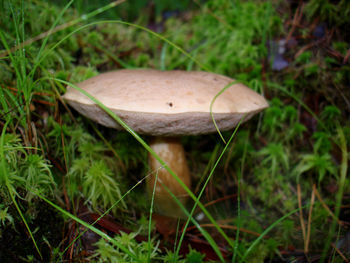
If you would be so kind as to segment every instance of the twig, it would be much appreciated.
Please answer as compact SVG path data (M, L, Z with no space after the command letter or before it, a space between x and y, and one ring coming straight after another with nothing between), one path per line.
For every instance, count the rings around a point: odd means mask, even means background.
M315 199L315 193L316 187L314 183L311 198L311 202L309 210L308 225L308 227L306 239L304 250L307 255L309 248L310 237L311 233L311 229L312 211Z
M239 228L241 232L243 232L259 237L261 236L261 234L257 232L242 228ZM236 226L228 225L219 224L220 227L224 229L238 230ZM208 223L206 224L200 224L200 227L216 227L212 224ZM192 226L187 228L186 232L190 232L189 231L197 228L196 226ZM264 238L269 238L269 236L265 235Z
M349 49L346 54L343 60L343 64L346 64L350 56L350 49Z
M237 194L233 194L231 195L225 196L221 198L211 201L205 204L204 206L207 207L216 203L229 199L236 197L237 197Z
M346 96L342 91L340 87L337 85L339 84L333 83L334 86L342 97L343 97L344 100L347 105L347 106L350 110L350 102L348 98ZM350 51L349 54L350 56Z
M303 53L307 50L313 47L314 46L319 44L323 42L324 40L325 42L325 38L321 38L323 39L320 39L314 42L308 44L301 48L294 56L295 60L297 58Z
M292 27L288 34L287 38L286 39L286 43L290 40L295 30L297 24L298 24L302 17L303 11L302 13L304 6L304 2L302 5L298 7L295 13L292 23Z
M331 245L344 261L345 262L349 263L350 262L345 256L339 249L340 248L335 247L337 246L332 243Z
M336 220L339 225L343 225L343 222L338 219L331 210L325 203L319 193L317 189L315 189L315 194L316 196L319 200L323 207L327 210L331 217L332 217Z
M298 203L300 214L299 212L300 223L302 231L304 243L304 248L306 245L306 233L305 224L303 216L302 204L301 195L301 188L299 182L297 186Z

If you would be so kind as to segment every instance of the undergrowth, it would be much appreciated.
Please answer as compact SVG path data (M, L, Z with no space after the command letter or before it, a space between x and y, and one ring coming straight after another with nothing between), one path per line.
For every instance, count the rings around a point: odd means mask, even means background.
M242 1L215 0L171 3L137 1L132 12L129 1L119 1L89 6L78 0L59 5L53 1L27 1L14 0L0 2L0 213L0 262L60 261L65 260L100 262L202 262L206 260L234 262L328 261L340 262L350 257L348 243L349 207L348 150L350 138L350 125L348 119L350 94L348 88L350 78L348 34L350 6L346 1L310 1L306 2ZM218 134L183 138L194 180L192 199L198 207L183 207L187 215L191 215L187 222L176 222L174 229L158 226L152 215L153 211L144 189L144 180L153 173L147 169L148 138L142 138L125 127L130 133L116 131L96 125L68 107L61 98L67 84L79 82L101 73L122 68L141 68L197 70L208 70L235 78L266 97L271 106L249 122L241 125L236 133L224 132L222 136L229 144L224 144ZM6 247L7 237L16 235L11 246ZM25 248L21 248L21 239L26 239ZM54 235L48 232L49 227L55 228ZM49 214L47 220L38 217ZM46 213L48 205L53 210Z

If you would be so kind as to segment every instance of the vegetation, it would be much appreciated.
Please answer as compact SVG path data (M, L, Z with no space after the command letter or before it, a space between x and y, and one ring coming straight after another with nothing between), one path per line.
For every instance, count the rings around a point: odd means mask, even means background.
M350 260L349 239L349 223L350 186L348 176L350 123L347 117L350 113L350 31L350 1L241 1L237 0L179 1L71 1L64 5L59 1L31 1L11 0L0 3L0 262L205 262L280 262L284 261L303 262L341 262ZM194 179L193 190L197 207L192 203L186 209L189 219L184 221L161 218L153 213L152 203L145 194L145 181L153 173L147 169L147 138L98 126L69 108L61 98L68 83L76 83L103 72L122 68L140 68L205 70L233 77L266 97L271 107L236 130L223 133L226 145L218 134L202 136L189 136L183 139Z

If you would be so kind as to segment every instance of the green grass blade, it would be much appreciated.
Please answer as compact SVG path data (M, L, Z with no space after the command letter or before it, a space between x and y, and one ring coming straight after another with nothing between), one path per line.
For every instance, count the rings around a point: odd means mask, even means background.
M38 68L39 63L36 63L41 60L39 59L44 49L51 34L50 34L56 26L63 16L63 15L66 11L71 5L74 1L74 0L69 1L59 14L52 25L43 41L41 46L34 60L33 70L30 72L32 73L31 77L33 77L33 74L35 73L37 66Z
M168 45L169 44L165 43L164 44L161 51L160 62L160 70L166 70L165 60L166 58L166 54Z
M180 208L181 206L181 208L187 217L199 231L211 246L219 258L221 262L225 262L225 260L222 255L220 249L215 241L205 229L201 227L199 223L192 217L194 209L192 209L192 213L190 214L180 201L176 197L169 189L165 184L161 185L163 186L175 201ZM225 239L230 240L227 236L216 222L206 210L202 209L202 210L211 221L211 222L223 236ZM179 250L181 247L182 240L180 239L178 244L176 253L174 256L175 260L176 259L178 254L179 254ZM184 235L186 231L187 227L187 224L182 230L182 235ZM200 208L202 204L200 202L198 198L196 201L198 200L198 205ZM210 217L207 216L209 215Z
M23 82L22 77L22 75L18 68L17 64L16 57L14 57L12 53L9 53L9 57L14 66L14 71L15 69L16 76L18 76L17 81L18 83L22 83ZM0 38L2 43L7 51L11 50L10 49L6 40L5 35L4 37L4 33L1 29L0 32Z
M237 193L237 223L236 227L237 227L235 240L233 250L233 256L231 261L236 263L236 259L238 252L239 239L240 229L241 220L240 203L240 198L241 190L240 183L242 179L243 175L245 159L247 154L247 148L248 144L246 141L244 148L242 159L240 172L238 174Z
M217 93L213 99L210 104L210 114L214 125L220 137L225 144L226 144L226 142L222 135L216 122L214 116L212 109L215 102L218 97L225 91L230 87L235 84L237 83L237 81L233 81L225 86L221 91Z
M148 247L147 262L150 263L151 257L151 228L152 218L154 202L154 197L155 195L158 178L158 170L156 171L155 182L153 188L151 200L150 211L149 219L148 232Z
M342 158L340 166L340 173L339 188L336 195L335 214L334 212L335 218L333 218L329 233L322 253L320 262L324 262L331 244L331 240L333 237L336 227L339 215L343 197L345 185L346 183L346 177L348 169L348 162L349 156L348 158L347 142L343 130L340 126L338 123L337 127L338 135L340 142L340 147L342 155Z
M277 220L267 228L263 232L250 246L245 252L241 260L241 262L245 261L247 257L253 249L268 233L277 225L285 219L300 210L298 207L297 209L293 210Z
M203 186L192 209L189 217L183 229L183 232L180 238L179 244L180 243L181 244L184 238L184 235L187 228L190 220L192 217L195 210L198 205L199 201L205 190L207 185L212 177L215 170L217 166L221 160L223 156L234 137L239 128L242 121L243 121L243 117L236 127L231 136L228 142L225 146L219 157L215 163ZM212 222L217 229L222 231L222 229L220 228L215 220L212 221L214 222ZM234 244L229 238L226 240L233 249L234 245ZM210 245L214 245L215 244L211 244L212 240L208 241ZM177 252L178 254L179 252L180 246L179 245ZM222 257L222 261L225 262L223 259Z

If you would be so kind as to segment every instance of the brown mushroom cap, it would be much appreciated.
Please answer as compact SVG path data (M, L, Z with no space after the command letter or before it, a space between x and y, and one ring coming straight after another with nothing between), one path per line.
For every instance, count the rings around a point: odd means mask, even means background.
M128 124L137 133L159 136L190 135L211 133L216 131L210 113L210 105L215 96L227 85L235 80L224 76L208 72L168 71L160 71L147 69L129 70L128 69L100 74L76 85L86 91L109 108ZM249 88L241 84L234 84L224 91L216 100L213 106L212 111L216 122L221 131L229 130L236 126L240 119L245 115L245 120L251 118L254 114L269 106L264 98ZM64 97L67 102L83 115L105 126L120 129L122 128L106 113L87 97L74 88L69 87Z

